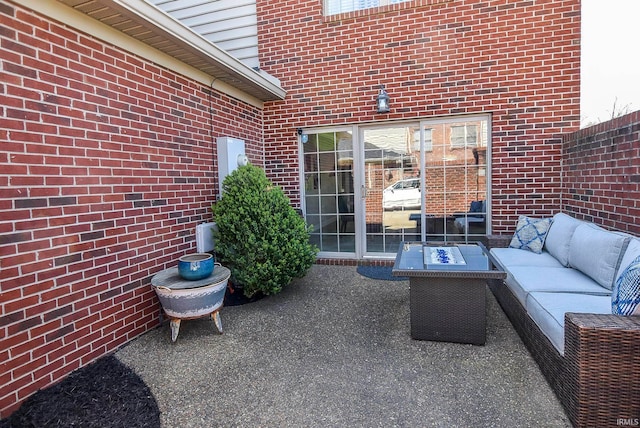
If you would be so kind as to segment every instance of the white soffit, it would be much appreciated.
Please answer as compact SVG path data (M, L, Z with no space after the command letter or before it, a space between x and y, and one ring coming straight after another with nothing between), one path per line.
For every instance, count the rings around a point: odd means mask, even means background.
M256 0L146 0L179 21L184 25L224 50L250 67L255 69L259 68L257 12Z
M127 35L184 63L211 76L215 79L240 90L262 101L270 101L284 99L286 93L277 79L264 72L255 70L217 46L145 0L57 0L60 2ZM38 10L29 4L24 5Z

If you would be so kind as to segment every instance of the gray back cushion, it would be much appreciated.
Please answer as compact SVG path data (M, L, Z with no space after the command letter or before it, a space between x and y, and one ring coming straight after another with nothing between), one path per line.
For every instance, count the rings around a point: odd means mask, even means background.
M626 234L622 234L625 236L629 236L630 240L626 250L622 258L616 277L620 275L624 269L629 266L634 259L640 256L640 239Z
M598 227L588 223L583 223L576 228L572 237L569 252L569 265L587 275L607 289L612 290L620 264L631 238Z
M553 216L553 221L545 239L544 248L564 266L569 266L569 248L572 236L576 228L583 222L563 213L558 213Z

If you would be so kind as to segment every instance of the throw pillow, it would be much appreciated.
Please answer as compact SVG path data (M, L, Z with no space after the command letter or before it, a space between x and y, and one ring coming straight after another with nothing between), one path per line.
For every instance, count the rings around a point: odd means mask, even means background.
M511 248L517 248L531 251L537 254L541 254L545 239L552 222L552 218L537 219L521 215L519 218L514 235L509 246Z
M640 256L632 261L630 265L625 268L616 281L612 294L612 314L629 316L630 315L640 315Z

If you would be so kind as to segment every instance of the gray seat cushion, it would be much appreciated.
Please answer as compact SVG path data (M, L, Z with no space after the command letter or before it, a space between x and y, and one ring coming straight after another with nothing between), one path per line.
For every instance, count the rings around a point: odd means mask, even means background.
M548 253L543 251L542 253L538 254L525 250L513 248L494 248L489 251L504 269L505 266L529 266L552 267L563 267L560 262Z
M579 313L589 313L606 314L611 313L611 297L586 294L563 293L531 292L527 299L526 309L530 317L542 331L560 353L564 356L564 317L566 312Z
M527 297L531 292L542 292L569 293L599 295L610 297L612 291L601 286L588 276L575 269L560 267L518 266L513 266L505 269L508 274L505 282L510 288L522 305L525 306Z

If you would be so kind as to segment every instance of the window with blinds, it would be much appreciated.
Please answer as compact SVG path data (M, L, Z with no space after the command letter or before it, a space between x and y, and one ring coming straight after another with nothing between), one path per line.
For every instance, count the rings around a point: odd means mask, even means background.
M325 15L332 15L359 10L366 9L393 4L406 2L410 0L325 0L324 4Z

